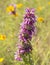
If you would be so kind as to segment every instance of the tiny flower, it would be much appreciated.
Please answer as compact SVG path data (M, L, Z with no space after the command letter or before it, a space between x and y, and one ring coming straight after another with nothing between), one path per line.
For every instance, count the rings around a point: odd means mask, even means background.
M4 58L0 58L0 62L3 62Z
M30 13L31 9L27 8L26 11L26 13Z
M50 2L48 2L48 5L50 5Z
M40 6L39 6L37 9L37 11L40 11L44 8Z
M7 12L15 11L14 10L14 6L11 5L7 7Z
M39 22L43 22L44 20L44 18L42 17L38 17L37 20Z
M17 45L19 49L22 49L23 46L19 44Z
M20 49L19 52L20 54L24 54L25 52L25 50L24 49Z
M9 5L6 9L6 11L10 14L14 14L12 15L18 16L18 13L16 13L16 5L14 4Z
M22 59L19 54L19 50L16 51L14 57L15 55L15 60L22 61Z
M5 40L6 39L6 35L0 35L0 40Z
M21 8L23 5L24 4L20 3L16 5L17 8Z
M15 56L15 60L22 61L22 58L19 56Z

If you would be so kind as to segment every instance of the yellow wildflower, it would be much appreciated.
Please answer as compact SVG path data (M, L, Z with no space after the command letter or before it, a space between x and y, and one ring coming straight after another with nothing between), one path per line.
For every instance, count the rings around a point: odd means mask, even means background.
M36 9L39 11L40 11L44 8L40 6Z
M50 5L50 2L48 2L48 5Z
M5 40L6 38L6 36L4 35L0 35L0 40Z
M0 62L3 62L4 58L0 58Z
M16 4L10 4L12 5L8 6L6 10L8 10L6 11L10 13L8 14L11 14L15 16L18 16L18 13L16 13Z
M7 7L6 11L9 12L14 11L14 6L11 6L11 5Z
M19 8L20 8L24 5L20 3L16 5L18 9Z
M39 22L43 22L44 20L44 18L42 17L38 17L37 20Z

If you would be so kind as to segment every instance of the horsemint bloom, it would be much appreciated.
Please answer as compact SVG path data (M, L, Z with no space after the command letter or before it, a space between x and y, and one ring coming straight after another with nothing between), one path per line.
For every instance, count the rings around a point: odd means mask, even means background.
M21 56L31 52L32 50L32 46L30 42L32 38L32 36L35 32L35 27L34 23L36 22L36 17L34 13L34 11L36 10L32 9L27 8L26 10L26 14L24 15L24 19L22 23L21 24L20 30L19 39L19 40L23 43L18 45L18 50L15 54L15 59L18 60L22 60L21 57Z
M18 16L18 13L16 13L16 4L11 4L7 7L6 11L10 13L8 14L14 14L12 15Z

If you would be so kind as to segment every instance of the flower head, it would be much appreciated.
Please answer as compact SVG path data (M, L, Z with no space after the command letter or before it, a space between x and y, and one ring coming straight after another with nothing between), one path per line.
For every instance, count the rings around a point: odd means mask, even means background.
M16 13L16 5L14 4L12 4L8 6L6 10L9 14L14 14L12 15L18 16L18 13Z
M17 8L21 8L23 5L24 4L20 3L16 5Z
M11 5L7 7L7 11L9 12L14 11L14 6Z
M6 39L6 35L0 35L0 40L5 40Z
M37 20L39 22L43 22L44 20L44 18L42 17L38 17Z
M39 6L37 9L37 11L40 11L44 8L40 6Z
M0 58L0 62L3 62L4 58Z
M48 5L50 5L50 2L48 2Z

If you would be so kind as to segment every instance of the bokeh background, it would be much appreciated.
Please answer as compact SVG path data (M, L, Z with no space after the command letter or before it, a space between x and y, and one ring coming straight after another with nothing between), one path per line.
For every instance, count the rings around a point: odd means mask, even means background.
M31 43L32 42L33 49L32 53L33 51L32 56L32 58L34 62L34 65L50 65L50 0L0 0L0 36L3 35L7 36L5 37L6 38L2 40L1 38L0 40L0 65L21 65L21 62L17 61L14 60L14 54L17 49L16 45L18 42L18 37L20 28L20 24L21 24L23 20L23 16L25 13L25 9L29 7L30 8L35 8L35 14L38 18L41 17L42 19L41 20L37 20L36 25L35 23L37 30L36 29L36 34L37 35L33 36ZM12 15L9 15L7 11L6 12L6 8L10 5L8 4L19 4L20 3L24 5L20 8L17 8L16 10L18 14L18 16L16 17Z

